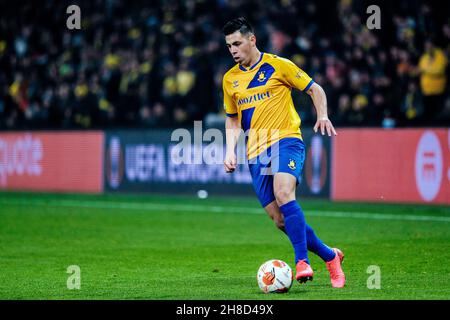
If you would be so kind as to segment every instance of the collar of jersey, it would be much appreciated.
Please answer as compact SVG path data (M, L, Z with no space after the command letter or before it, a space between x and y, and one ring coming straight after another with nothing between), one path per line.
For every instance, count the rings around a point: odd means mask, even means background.
M263 57L264 53L261 53L259 60L248 69L248 70L240 64L239 63L239 67L242 71L246 72L247 71L253 70L261 61Z

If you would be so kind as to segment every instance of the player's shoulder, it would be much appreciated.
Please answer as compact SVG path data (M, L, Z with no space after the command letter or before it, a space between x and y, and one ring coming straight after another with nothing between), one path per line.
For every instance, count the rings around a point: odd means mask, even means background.
M236 64L226 72L223 76L223 81L229 80L229 79L238 74L239 74L239 64Z
M268 58L266 58L266 62L270 63L274 65L280 66L287 65L295 65L292 61L286 58L277 55L275 54L267 53L264 55Z

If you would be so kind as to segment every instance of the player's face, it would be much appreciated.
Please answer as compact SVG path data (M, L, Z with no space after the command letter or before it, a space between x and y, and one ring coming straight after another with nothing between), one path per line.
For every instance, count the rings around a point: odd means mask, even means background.
M254 47L256 42L256 38L253 34L247 35L242 35L242 32L237 31L232 34L226 36L225 38L227 46L235 62L241 64L246 65L250 63L251 57L251 53L252 47Z

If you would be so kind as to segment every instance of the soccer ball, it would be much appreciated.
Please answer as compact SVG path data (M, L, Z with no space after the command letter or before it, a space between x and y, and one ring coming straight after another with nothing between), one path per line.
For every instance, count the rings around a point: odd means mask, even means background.
M260 288L264 293L284 293L288 291L292 285L293 279L293 274L292 270L288 264L283 261L274 259L276 260L270 260L262 264L259 269L257 275L257 281Z

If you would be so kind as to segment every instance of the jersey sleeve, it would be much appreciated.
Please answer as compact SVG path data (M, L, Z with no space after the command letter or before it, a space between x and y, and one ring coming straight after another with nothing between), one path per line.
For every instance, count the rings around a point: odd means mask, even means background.
M234 117L238 115L238 113L236 105L234 100L233 99L232 95L229 90L229 86L227 82L225 76L223 79L223 97L224 101L223 105L225 112L228 117Z
M279 66L282 76L282 81L288 85L292 88L295 88L299 90L304 91L308 90L314 82L308 74L288 59L280 58L280 62Z

